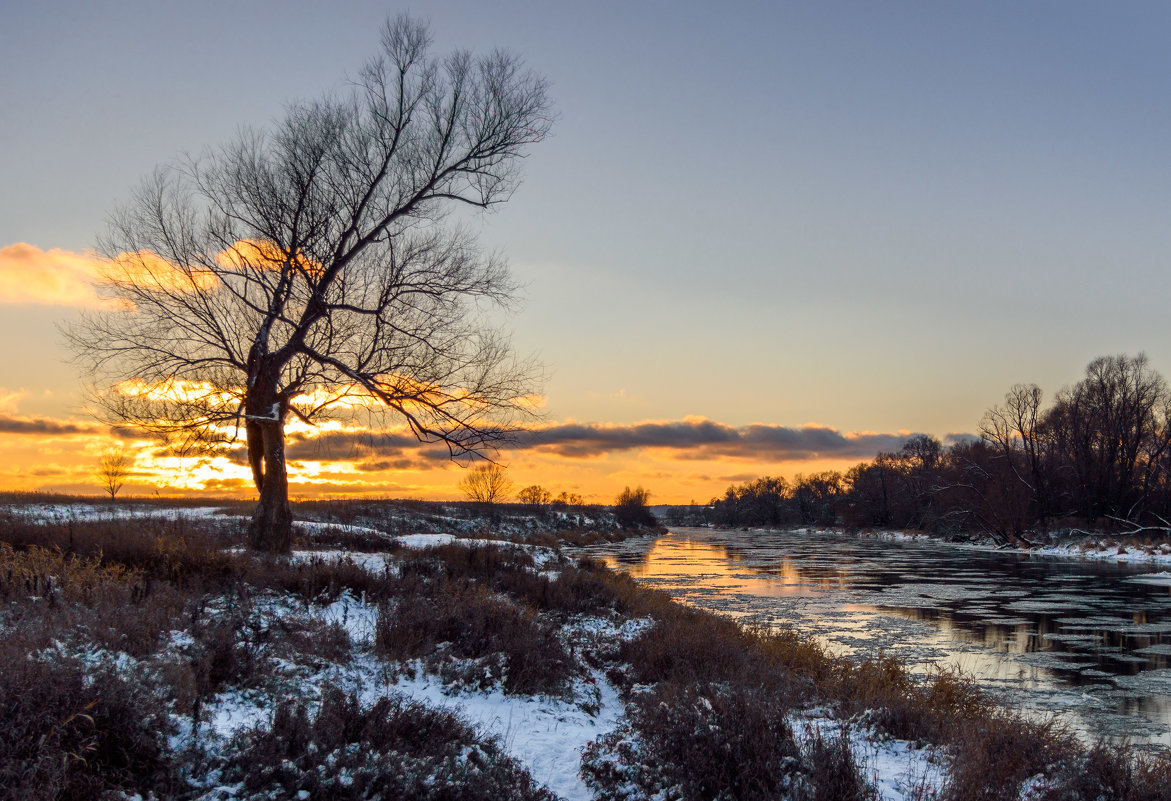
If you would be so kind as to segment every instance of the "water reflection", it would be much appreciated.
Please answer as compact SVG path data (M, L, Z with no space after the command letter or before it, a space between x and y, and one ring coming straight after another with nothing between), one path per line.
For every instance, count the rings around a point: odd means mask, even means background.
M958 549L925 542L894 542L814 532L719 532L701 529L680 529L662 538L591 547L589 551L640 580L687 602L753 622L793 626L820 639L832 652L849 655L895 655L922 672L941 665L961 668L1006 701L1030 710L1059 712L1087 736L1128 737L1133 741L1171 746L1171 593L1168 588L1127 580L1153 568Z

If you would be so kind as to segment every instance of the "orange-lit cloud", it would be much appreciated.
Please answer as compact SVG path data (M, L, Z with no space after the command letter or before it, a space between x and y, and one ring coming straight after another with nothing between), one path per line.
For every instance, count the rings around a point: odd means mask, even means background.
M0 413L0 433L40 435L87 435L103 433L107 430L104 426L40 417L27 417Z
M703 502L724 492L728 485L768 474L789 476L829 469L843 470L880 452L899 449L909 433L842 432L822 425L785 426L762 424L733 426L707 419L692 419L615 424L555 422L525 433L498 454L518 488L531 484L583 494L588 502L609 503L623 486L646 485L657 503ZM239 440L212 453L179 459L156 441L94 423L17 414L16 403L21 393L0 390L0 446L9 458L0 468L0 488L97 493L95 468L99 454L118 439L134 454L134 470L126 489L129 494L196 494L254 496L243 443ZM286 455L293 497L389 496L446 499L461 497L456 485L464 473L449 461L446 447L419 443L406 429L374 429L335 421L327 427L289 426Z
M811 424L799 427L759 424L736 427L701 418L688 418L681 421L649 421L626 425L563 423L535 429L521 434L514 448L539 450L571 458L587 458L610 452L643 449L667 450L684 459L745 458L782 461L840 458L870 458L880 451L898 450L911 432L882 433L864 432L842 432L826 426Z
M45 250L24 241L0 248L0 304L32 304L70 306L88 308L111 308L115 303L99 294L97 286L107 278L132 281L143 287L169 292L179 292L210 289L219 280L212 271L205 269L183 270L153 252L123 253L113 260L106 260L91 252L79 253L58 248ZM246 252L262 252L253 243L242 243Z
M510 453L532 451L574 459L583 459L636 450L670 451L675 458L696 459L732 458L779 461L871 458L880 451L894 451L901 447L912 433L842 432L819 424L798 427L758 424L736 427L705 419L691 418L680 421L649 421L631 424L557 423L520 432L502 449ZM310 430L298 432L290 438L289 459L347 460L375 456L389 458L414 453L430 458L447 459L446 449L422 446L407 432L348 429L316 434Z
M99 262L100 275L103 280L109 280L119 284L127 284L151 291L173 294L209 290L220 281L215 272L199 265L180 267L151 251L122 252L112 260Z
M10 391L0 386L0 413L15 413L18 403L27 393L23 390Z
M98 277L101 263L95 255L58 249L43 250L27 243L17 243L0 248L0 303L13 304L40 304L91 307L100 307L104 303L94 288L94 281Z

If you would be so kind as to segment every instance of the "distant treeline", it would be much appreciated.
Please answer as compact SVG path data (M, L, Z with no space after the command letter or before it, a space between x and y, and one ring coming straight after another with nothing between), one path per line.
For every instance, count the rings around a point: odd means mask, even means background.
M1081 381L1058 392L1047 407L1036 384L1016 385L980 421L980 437L946 446L932 436L915 435L896 452L886 452L843 473L831 471L793 478L765 477L732 487L704 508L680 507L669 511L668 522L706 522L725 526L842 525L850 527L913 528L946 535L983 532L1003 541L1058 529L1171 530L1171 393L1164 378L1141 355L1100 357L1089 364Z

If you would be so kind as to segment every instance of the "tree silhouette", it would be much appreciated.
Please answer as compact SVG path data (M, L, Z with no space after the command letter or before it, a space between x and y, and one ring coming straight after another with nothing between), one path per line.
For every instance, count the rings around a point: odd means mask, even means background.
M131 463L131 459L124 449L119 448L105 451L99 461L98 476L103 488L109 495L111 500L115 500L117 494L124 484L126 475Z
M381 54L367 63L349 92L292 106L272 131L245 131L224 147L158 169L115 216L101 248L108 259L102 287L118 307L91 315L67 333L80 361L91 366L94 395L104 418L153 432L179 452L221 447L243 436L259 502L250 524L250 543L263 550L286 551L292 541L284 431L290 418L312 424L326 417L354 418L374 411L405 424L420 441L444 443L453 458L471 456L500 442L523 418L538 375L535 366L516 357L505 337L485 321L483 306L508 305L516 291L500 258L482 253L468 231L445 220L456 207L489 208L506 200L518 184L518 163L529 145L544 139L551 121L545 81L525 70L515 56L499 51L478 58L462 51L435 58L426 26L402 16L384 26Z
M499 502L508 496L513 486L511 481L507 478L505 468L494 463L474 467L459 481L459 487L470 500L477 503L491 504Z

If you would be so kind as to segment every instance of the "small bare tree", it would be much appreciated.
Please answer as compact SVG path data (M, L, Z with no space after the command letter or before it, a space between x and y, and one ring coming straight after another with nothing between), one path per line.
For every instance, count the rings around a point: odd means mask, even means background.
M459 487L470 500L477 503L492 504L502 501L511 493L512 482L507 478L505 468L498 464L492 463L471 468L459 483Z
M99 461L98 476L105 491L109 494L111 501L116 499L117 494L125 483L125 479L132 462L131 458L123 448L106 450L101 456Z
M657 525L657 521L648 506L651 493L647 490L640 486L632 490L628 485L616 498L614 509L620 525L624 528L632 528Z
M562 507L569 506L579 506L583 504L583 499L581 495L577 493L572 493L562 490L557 497L551 500L553 505Z
M522 504L537 507L541 507L548 506L552 501L552 493L539 485L534 484L520 490L517 495L518 501Z
M366 64L349 93L292 106L273 131L246 131L226 147L157 170L115 217L101 248L109 259L103 289L120 307L91 316L67 333L80 362L91 366L95 398L106 419L152 431L179 452L225 446L243 435L259 502L250 524L250 543L261 550L287 551L292 538L285 454L285 423L385 411L422 441L444 443L453 459L476 454L506 438L531 407L525 403L539 377L533 364L517 359L507 341L479 312L486 305L508 305L516 292L501 259L481 253L469 232L443 223L454 207L490 208L508 199L518 182L518 165L528 146L545 138L551 121L545 81L523 69L517 57L498 51L477 59L464 51L435 59L426 26L402 16L385 24L381 54Z

